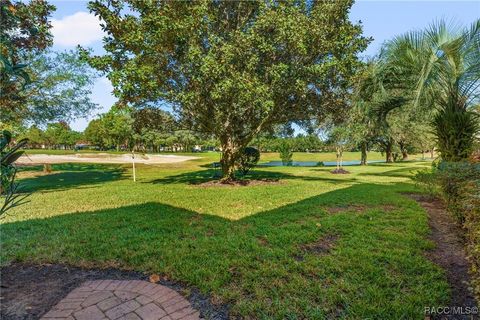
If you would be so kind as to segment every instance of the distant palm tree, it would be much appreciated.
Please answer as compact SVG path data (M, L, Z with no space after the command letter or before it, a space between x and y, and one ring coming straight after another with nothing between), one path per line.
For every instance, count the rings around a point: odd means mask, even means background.
M476 134L479 129L479 120L477 114L471 111L471 107L478 103L480 95L480 20L476 20L470 28L463 28L441 21L433 24L425 30L410 32L400 36L387 43L382 59L384 63L392 68L396 77L395 81L404 82L406 87L414 85L413 102L415 106L428 106L435 105L438 109L432 123L442 159L448 161L459 161L465 159L471 154Z

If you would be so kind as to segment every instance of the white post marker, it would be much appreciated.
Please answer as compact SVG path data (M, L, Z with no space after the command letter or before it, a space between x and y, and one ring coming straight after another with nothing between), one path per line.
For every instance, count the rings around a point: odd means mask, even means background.
M135 157L134 150L132 150L132 160L133 176L133 181L136 182L136 176L135 161Z

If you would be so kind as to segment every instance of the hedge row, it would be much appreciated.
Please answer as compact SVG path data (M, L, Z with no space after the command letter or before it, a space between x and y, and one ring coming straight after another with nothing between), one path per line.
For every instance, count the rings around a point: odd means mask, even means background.
M465 235L467 256L471 266L472 284L477 300L480 301L480 162L476 161L469 162L457 162L453 163L443 162L433 165L431 170L421 171L415 176L415 180L424 187L426 191L433 195L439 195L444 199L447 206L447 210L454 216L465 231Z

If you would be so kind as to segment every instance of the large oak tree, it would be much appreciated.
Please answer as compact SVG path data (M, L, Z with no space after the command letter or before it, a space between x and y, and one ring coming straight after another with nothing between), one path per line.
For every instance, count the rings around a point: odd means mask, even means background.
M104 40L105 55L90 58L91 65L107 73L114 86L114 92L123 102L131 104L169 102L180 117L195 130L212 134L220 140L223 153L222 166L225 180L234 179L235 161L240 153L257 134L278 124L336 113L345 106L344 99L349 87L349 80L358 65L357 54L366 47L368 40L361 35L361 26L353 24L348 20L348 13L353 1L142 1L133 0L117 1L101 0L90 2L89 7L103 22L103 26L108 35Z

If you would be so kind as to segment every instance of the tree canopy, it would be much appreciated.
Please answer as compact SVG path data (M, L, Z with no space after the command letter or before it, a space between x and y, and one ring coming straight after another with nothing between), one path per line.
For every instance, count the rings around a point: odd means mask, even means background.
M9 123L15 123L21 125L25 122L45 123L51 121L64 121L87 114L96 106L90 99L91 88L96 74L85 62L81 60L78 51L62 52L53 52L49 48L52 44L49 17L56 8L42 0L34 0L29 2L1 0L0 41L0 120L2 124Z
M80 59L79 52L75 50L62 52L56 52L47 50L39 54L27 54L22 58L29 64L24 68L32 82L21 91L17 93L17 99L15 103L9 103L0 112L1 121L22 123L26 121L41 124L47 122L66 121L87 115L98 106L90 98L92 87L97 73Z
M0 120L4 121L6 113L12 114L19 111L16 109L24 102L20 94L23 90L31 81L29 73L24 69L28 66L22 58L27 54L35 53L36 54L40 53L52 44L52 37L50 33L50 25L48 18L55 7L42 0L33 1L29 3L25 3L21 1L17 1L1 0L0 5L0 105L1 116Z
M90 58L91 65L107 73L114 87L114 92L123 102L132 104L169 102L182 120L196 130L213 135L220 140L223 153L222 165L225 179L234 178L234 163L240 152L256 135L279 123L341 113L338 109L346 107L345 98L350 86L350 79L358 65L357 54L366 47L368 40L361 35L361 26L353 24L348 20L348 13L353 1L322 2L296 1L279 2L265 1L92 1L88 7L104 21L104 29L108 34L103 45L107 54Z

